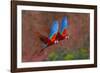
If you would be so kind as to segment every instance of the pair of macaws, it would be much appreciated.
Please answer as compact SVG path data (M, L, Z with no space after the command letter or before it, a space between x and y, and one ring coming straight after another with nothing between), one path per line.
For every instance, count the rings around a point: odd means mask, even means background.
M66 39L68 39L69 35L68 34L68 20L67 16L65 16L62 18L61 27L60 25L60 30L58 32L59 26L59 24L57 20L54 20L52 26L50 30L50 33L48 37L45 37L41 39L44 43L46 45L45 48L46 48L51 45L56 44L60 41ZM45 49L40 50L43 51Z

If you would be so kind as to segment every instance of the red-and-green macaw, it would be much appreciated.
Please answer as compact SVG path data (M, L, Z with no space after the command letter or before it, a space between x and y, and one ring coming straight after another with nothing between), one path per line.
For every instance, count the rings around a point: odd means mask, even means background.
M48 47L49 46L57 43L57 39L58 29L58 21L56 20L54 20L52 24L52 26L50 30L50 33L48 37L43 36L41 39L44 43L46 45L43 47L44 48L40 50L42 51L43 49Z
M68 39L69 35L68 34L68 21L67 17L64 16L62 19L61 25L60 28L60 32L58 32L57 36L57 40L60 41L61 40Z

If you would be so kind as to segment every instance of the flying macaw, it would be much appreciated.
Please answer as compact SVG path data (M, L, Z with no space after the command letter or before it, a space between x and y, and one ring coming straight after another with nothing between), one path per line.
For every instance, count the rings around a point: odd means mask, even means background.
M66 16L65 15L62 19L61 25L60 28L60 32L58 32L57 36L57 40L60 41L61 40L68 39L69 38L68 31L68 20Z
M49 46L57 43L57 39L58 29L58 21L54 20L52 24L52 26L50 30L50 33L48 37L42 36L44 37L40 39L44 42L45 45L44 48L47 48ZM43 50L42 48L41 52Z

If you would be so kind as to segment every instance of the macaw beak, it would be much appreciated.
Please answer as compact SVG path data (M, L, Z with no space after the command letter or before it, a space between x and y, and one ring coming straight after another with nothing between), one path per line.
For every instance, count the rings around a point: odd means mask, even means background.
M69 39L69 36L64 37L67 39Z
M58 42L58 40L55 40L54 43L57 44Z

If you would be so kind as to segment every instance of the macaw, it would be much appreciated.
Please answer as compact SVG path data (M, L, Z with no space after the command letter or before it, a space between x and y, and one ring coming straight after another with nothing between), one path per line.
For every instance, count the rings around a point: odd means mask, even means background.
M50 33L48 37L42 36L44 37L40 38L44 43L45 45L43 49L41 50L42 52L44 48L47 48L49 46L57 43L57 39L58 29L58 21L54 20L52 24L52 26L50 30Z
M68 39L69 38L68 31L68 21L67 17L64 16L62 19L62 20L60 28L60 32L58 32L57 36L57 40L60 41L61 40Z

